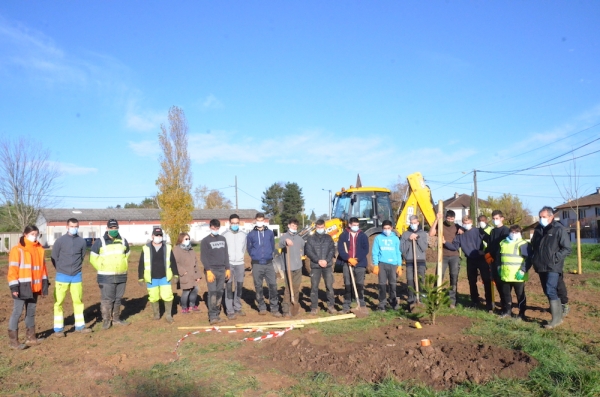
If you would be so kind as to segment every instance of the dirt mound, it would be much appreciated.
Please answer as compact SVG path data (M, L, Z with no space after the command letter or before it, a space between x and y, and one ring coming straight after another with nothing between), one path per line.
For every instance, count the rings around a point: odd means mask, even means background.
M504 378L524 378L538 362L523 352L510 350L482 343L470 343L469 338L455 331L457 324L449 324L448 328L442 325L430 326L420 332L407 326L381 328L367 338L355 334L324 338L321 334L298 333L296 338L283 338L274 342L266 353L257 354L253 359L264 361L266 365L270 365L287 374L296 374L300 372L326 372L335 377L336 381L350 383L356 380L371 382L378 382L389 376L393 377L401 381L415 381L427 384L436 389L446 389L467 381L479 384L489 380L496 376ZM431 338L432 346L420 347L420 340L424 334L437 335ZM445 334L448 330L453 334Z

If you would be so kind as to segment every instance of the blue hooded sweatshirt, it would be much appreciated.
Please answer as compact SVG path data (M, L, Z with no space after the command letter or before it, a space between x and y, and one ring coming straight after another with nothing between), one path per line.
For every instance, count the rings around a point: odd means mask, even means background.
M267 264L273 261L274 248L275 250L274 236L273 232L265 226L262 231L256 227L247 235L247 250L252 260L251 264Z
M392 265L402 265L402 258L400 250L400 240L394 232L387 237L384 233L377 235L374 241L372 249L372 255L373 265L377 266L381 262Z

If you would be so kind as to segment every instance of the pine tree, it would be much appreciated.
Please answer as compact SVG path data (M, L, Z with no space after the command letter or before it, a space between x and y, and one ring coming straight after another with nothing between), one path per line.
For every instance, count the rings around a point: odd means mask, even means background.
M270 224L277 224L282 225L280 217L283 207L283 198L284 190L283 183L274 183L270 186L264 191L261 199L262 203L262 209L266 217L270 219Z
M302 190L297 183L293 182L289 182L285 184L282 203L283 203L283 209L281 215L281 225L286 226L289 219L295 218L301 221L302 217L302 213L304 205L304 199L302 194Z
M190 168L191 162L187 149L188 139L188 126L183 110L173 105L169 110L169 132L163 124L159 136L159 141L162 151L160 159L161 169L156 183L159 191L157 198L158 204L161 210L160 214L162 227L169 236L172 243L176 242L179 233L189 231L189 225L192 221L193 201L191 193L191 172Z

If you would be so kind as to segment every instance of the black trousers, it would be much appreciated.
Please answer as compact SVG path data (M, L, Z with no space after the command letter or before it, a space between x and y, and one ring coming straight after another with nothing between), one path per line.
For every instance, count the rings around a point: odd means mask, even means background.
M469 284L471 301L475 304L479 304L479 291L477 285L477 279L479 273L480 275L484 286L486 305L487 310L493 310L492 293L492 285L491 281L490 268L483 258L483 257L479 258L467 258L467 275Z
M502 308L503 313L512 313L512 304L511 289L514 290L517 297L517 305L519 309L519 314L520 316L524 315L526 309L526 305L525 282L503 282L502 286L505 305Z

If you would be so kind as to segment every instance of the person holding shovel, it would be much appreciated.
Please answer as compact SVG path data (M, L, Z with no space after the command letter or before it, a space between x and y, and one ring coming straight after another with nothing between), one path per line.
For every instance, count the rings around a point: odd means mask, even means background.
M219 219L213 219L209 222L210 234L201 241L201 260L205 271L208 290L209 323L212 325L225 321L220 318L221 304L223 297L225 282L230 279L231 273L228 252L227 241L223 236L219 235L220 223Z
M411 287L417 291L421 290L420 286L425 277L426 269L426 252L428 245L428 238L427 233L421 228L417 215L413 215L409 217L410 224L409 229L402 234L401 239L401 253L406 262L406 273L408 289L408 297L407 302L409 311L413 311L415 304L415 293ZM414 263L416 258L417 274L415 274Z
M373 273L378 276L379 286L379 300L378 311L385 311L387 306L386 295L386 289L389 289L389 302L393 310L397 310L397 300L396 295L397 277L402 276L402 256L400 250L400 241L396 234L392 232L392 223L389 219L382 222L383 232L375 238L372 250L373 266L374 266Z
M445 242L443 246L456 250L462 249L467 259L467 276L470 289L471 305L477 307L480 301L477 283L478 274L480 274L484 285L486 308L489 311L493 311L492 291L491 277L489 267L484 258L483 253L483 236L486 234L479 228L473 227L473 220L468 216L462 217L462 226L465 230L463 234L458 234L452 242Z
M311 273L311 314L318 314L318 298L319 284L322 276L325 283L327 297L328 313L333 314L339 313L335 308L335 299L333 285L333 259L335 256L335 244L332 238L325 230L325 221L320 219L315 222L315 233L309 237L305 247L305 254L310 259Z
M358 297L358 305L359 309L367 308L364 299L364 285L367 263L367 256L369 252L369 244L368 237L359 228L359 219L353 216L349 221L347 229L340 235L337 246L338 252L338 260L343 265L343 277L345 288L343 307L343 313L345 314L350 312L353 290L353 284L355 284ZM353 271L353 275L349 272Z
M298 220L293 218L288 221L288 231L281 236L279 242L279 247L285 250L286 254L285 257L286 275L291 274L291 280L288 278L284 292L282 304L283 317L290 317L297 314L299 307L299 302L298 300L302 278L302 257L304 253L305 240L298 234ZM291 300L290 288L293 294L294 301ZM290 302L293 306L292 313L290 313ZM311 312L311 314L317 314Z

